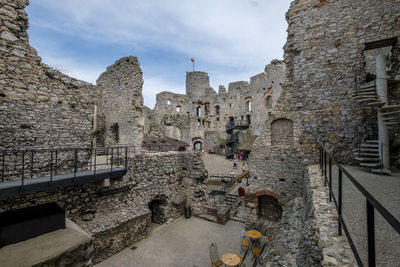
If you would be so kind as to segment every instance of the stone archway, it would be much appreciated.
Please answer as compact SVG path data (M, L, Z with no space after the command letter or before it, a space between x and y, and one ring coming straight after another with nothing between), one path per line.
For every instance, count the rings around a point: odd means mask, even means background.
M259 217L269 221L279 221L282 215L282 207L281 207L278 199L273 196L269 195L260 195L262 196L258 196L258 215Z
M156 197L155 199L151 200L148 204L148 208L150 209L151 213L151 218L152 222L159 224L163 224L164 223L169 219L170 215L170 209L168 205L167 201L165 197Z
M282 209L281 198L278 194L268 190L261 190L254 193L246 193L246 207L252 210L251 214L253 214L251 219L254 223L259 219L270 221L280 221L282 214Z
M193 140L193 150L196 151L202 151L203 149L203 141L199 138L195 138L191 139Z

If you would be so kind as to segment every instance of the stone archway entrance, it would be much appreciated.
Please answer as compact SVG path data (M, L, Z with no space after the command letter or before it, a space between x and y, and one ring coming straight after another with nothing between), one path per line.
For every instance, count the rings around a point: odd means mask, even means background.
M151 218L152 222L159 224L162 224L166 222L169 218L170 214L170 210L168 204L166 200L161 198L156 198L149 202L148 206L151 212Z
M260 195L262 196L258 196L258 216L266 220L273 221L278 221L281 219L282 213L282 208L279 203L278 199L273 196L269 195Z
M193 146L193 150L196 151L202 151L203 147L203 142L200 140L196 140L195 142L194 140Z

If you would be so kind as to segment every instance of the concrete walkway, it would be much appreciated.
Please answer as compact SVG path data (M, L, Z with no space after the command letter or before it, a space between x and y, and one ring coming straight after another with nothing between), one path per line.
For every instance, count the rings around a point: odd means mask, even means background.
M230 221L225 225L221 225L196 218L186 219L181 217L171 223L162 225L155 229L151 235L147 238L96 265L98 267L113 267L156 266L191 267L195 266L202 267L210 266L209 245L214 241L217 245L220 258L225 253L231 252L236 253L240 253L240 244L241 236L244 232L244 224L238 222Z
M367 267L367 245L366 210L366 199L347 178L343 173L343 217L363 262ZM367 190L395 217L400 221L400 173L395 173L391 176L382 176L371 173L365 168L353 166L345 165L346 170ZM376 210L375 213L375 228L376 250L377 266L400 266L398 262L398 255L400 255L400 236L386 221ZM336 198L338 195L338 170L337 166L332 166L332 183Z

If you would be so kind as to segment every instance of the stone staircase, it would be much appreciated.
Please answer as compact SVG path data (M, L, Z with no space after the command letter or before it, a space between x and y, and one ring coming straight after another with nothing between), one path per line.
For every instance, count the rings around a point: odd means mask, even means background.
M353 98L360 104L372 107L381 107L385 105L385 102L380 100L376 92L376 87L375 80L368 83L366 83L357 88L357 91L353 93Z
M388 129L392 129L399 125L400 125L400 105L386 105L382 107L381 106L382 114L384 117L383 121L388 128Z
M389 131L392 131L400 126L400 104L389 104L389 99L381 98L377 93L375 80L361 85L357 89L352 95L355 100L363 106L373 108L377 110L378 114L381 114L383 118L383 122ZM391 174L390 170L383 168L382 160L380 157L380 145L378 140L365 140L355 152L355 159L360 162L360 166L371 168L371 172L390 175ZM399 83L399 81L388 80L388 89L391 85Z
M96 155L105 155L106 153L106 149L103 144L96 144Z

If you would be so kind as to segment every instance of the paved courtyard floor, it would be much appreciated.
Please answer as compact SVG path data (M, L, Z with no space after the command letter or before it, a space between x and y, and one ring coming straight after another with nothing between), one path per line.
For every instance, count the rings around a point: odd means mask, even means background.
M154 266L177 267L207 267L211 265L209 254L209 244L215 242L218 248L219 256L229 252L236 253L240 253L240 244L241 236L244 232L244 224L230 220L226 225L221 225L203 220L195 217L188 219L181 217L170 223L162 225L154 229L151 235L147 238L96 265L98 267L128 267L133 266L150 267Z

